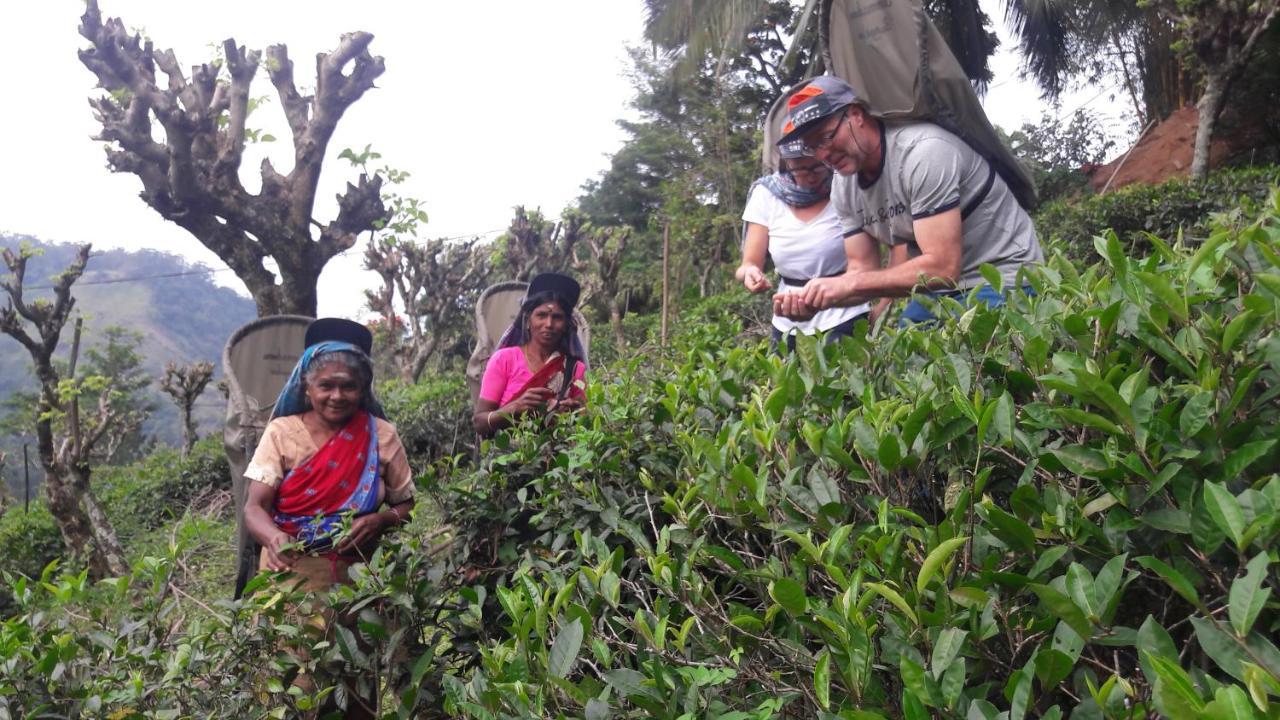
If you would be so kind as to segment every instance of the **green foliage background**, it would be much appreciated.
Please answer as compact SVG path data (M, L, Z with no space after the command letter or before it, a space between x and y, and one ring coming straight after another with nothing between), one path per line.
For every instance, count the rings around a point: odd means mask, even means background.
M1150 252L1132 253L1114 232L1097 235L1088 265L1073 262L1055 240L1048 264L1027 274L1036 295L1015 294L1005 309L954 306L955 319L929 331L882 328L834 346L803 342L792 357L774 356L744 323L756 301L729 293L687 308L667 349L650 345L597 371L584 414L551 427L524 425L485 444L478 465L440 455L423 468L417 517L360 572L356 585L315 600L292 598L264 576L245 601L183 595L168 584L208 550L209 524L187 512L128 578L91 583L81 574L46 571L38 582L10 576L17 610L0 624L0 707L10 713L113 714L119 717L286 716L328 699L349 701L333 684L336 674L358 672L385 717L1023 718L1276 717L1280 710L1280 661L1275 542L1280 532L1280 194L1253 213L1221 213L1194 244L1146 236ZM449 414L456 390L431 383L383 390L395 415L436 398L422 428ZM321 633L285 608L340 608L350 620ZM304 670L321 682L307 691L292 682Z

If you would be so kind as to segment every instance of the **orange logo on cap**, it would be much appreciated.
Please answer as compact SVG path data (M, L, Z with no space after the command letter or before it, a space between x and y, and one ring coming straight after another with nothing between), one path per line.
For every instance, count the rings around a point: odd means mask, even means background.
M787 104L788 110L792 109L798 105L818 95L823 94L823 90L813 85L808 85L795 93L789 98Z

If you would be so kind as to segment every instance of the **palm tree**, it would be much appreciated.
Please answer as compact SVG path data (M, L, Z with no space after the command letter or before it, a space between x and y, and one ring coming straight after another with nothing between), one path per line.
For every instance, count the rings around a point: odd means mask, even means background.
M1141 3L1136 0L1005 0L1006 19L1013 27L1027 69L1048 98L1056 99L1070 78L1111 69L1121 72L1141 122L1162 117L1183 104L1194 89L1192 82L1198 74L1202 82L1197 106L1199 119L1191 175L1202 180L1208 171L1209 147L1217 120L1227 102L1229 86L1243 74L1258 44L1277 16L1280 0L1157 0ZM1170 49L1179 39L1199 66L1188 72L1186 57ZM1138 104L1139 85L1144 99L1145 109Z
M805 0L802 8L784 0L645 0L646 12L645 37L659 49L681 56L681 69L687 72L708 55L717 59L717 73L725 71L735 56L759 54L759 48L752 45L751 30L767 19L775 19L772 35L787 52L777 66L777 73L790 81L778 83L778 91L807 76L819 73L828 63L818 62L811 68L798 67L794 61L804 53L813 58L820 54L818 24L824 24L832 0ZM940 31L968 76L982 92L992 77L988 61L998 42L990 27L990 20L975 0L925 0L925 9ZM781 32L791 33L785 42ZM770 64L760 58L761 66Z

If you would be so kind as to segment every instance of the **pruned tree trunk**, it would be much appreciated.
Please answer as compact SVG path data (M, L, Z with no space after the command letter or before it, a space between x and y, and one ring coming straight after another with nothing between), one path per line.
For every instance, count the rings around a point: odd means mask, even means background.
M1198 123L1195 137L1192 163L1190 171L1191 177L1198 180L1204 180L1209 172L1211 144L1217 120L1225 104L1227 98L1224 78L1218 73L1209 73L1205 79L1205 86L1197 105Z
M80 414L80 389L76 371L81 323L77 321L69 365L70 393L52 360L75 302L70 288L82 275L90 253L90 245L81 246L70 266L54 280L52 301L28 302L23 292L28 253L3 250L3 259L11 274L0 286L8 294L8 303L0 312L0 331L18 341L30 353L39 388L35 426L38 454L45 473L45 486L49 509L58 524L67 550L74 559L86 561L98 577L127 574L128 566L112 524L93 498L90 488L90 458L96 446L114 433L127 432L133 428L111 404L110 378L105 378L108 386L99 396L99 405L93 424L85 423ZM61 438L55 435L55 421L66 428Z
M182 457L187 459L197 439L197 428L193 416L194 404L213 377L213 366L212 362L199 362L183 365L170 362L166 364L161 382L161 389L173 399L179 410L183 433Z
M528 213L523 206L518 206L511 224L502 241L505 245L504 259L512 279L527 282L538 272L561 272L570 268L575 259L574 248L579 238L585 219L580 213L567 212L558 223L545 219L539 211Z
M287 175L277 171L267 159L261 165L261 191L255 196L244 190L239 174L246 141L259 135L247 128L251 85L262 56L228 39L223 43L226 76L220 63L195 66L187 78L172 50L157 51L139 35L130 36L119 17L103 22L96 0L87 0L79 31L93 45L78 54L109 94L90 100L103 130L97 138L106 142L109 169L136 175L142 181L142 199L164 218L187 230L231 267L253 296L260 316L285 313L315 316L317 301L316 284L323 267L332 257L354 245L360 232L373 230L389 217L381 197L382 177L362 175L339 196L337 217L325 225L313 218L315 195L327 146L339 120L384 71L383 58L370 55L371 33L346 33L336 51L316 56L316 93L304 97L295 86L292 63L283 44L268 47L266 66L289 124L294 148L294 165ZM279 279L262 264L269 257L277 263ZM157 67L168 79L163 85L157 81ZM153 120L165 139L157 142Z
M73 563L83 562L88 564L92 573L99 578L110 575L110 564L102 554L94 551L92 525L73 484L65 481L59 468L51 461L52 451L47 455L46 449L37 432L37 448L44 474L44 484L47 506L57 525L65 547Z
M475 240L453 243L441 237L421 243L384 236L371 242L365 253L365 267L379 274L382 280L381 288L365 292L370 309L379 314L391 336L387 339L397 372L405 382L416 383L439 348L445 346L446 337L460 332L465 307L472 305L481 288L488 271L486 256ZM402 306L406 318L403 322L397 313L397 303Z
M1202 0L1190 3L1179 0L1159 0L1158 6L1177 26L1183 39L1203 67L1204 86L1197 104L1198 122L1191 171L1192 179L1203 180L1208 176L1210 151L1216 123L1229 98L1230 87L1245 71L1260 39L1265 34L1280 12L1280 0Z
M97 555L105 565L106 575L120 578L128 573L129 567L121 544L110 520L98 503L90 485L90 468L86 465L79 467L69 467L69 473L74 480L75 491L83 505L89 524Z
M623 322L622 323L625 310L625 299L621 296L615 298L610 304L610 324L613 331L617 348L622 348L625 344L625 336Z
M623 287L620 270L632 231L630 227L611 227L598 229L584 225L580 231L591 255L587 258L580 258L575 254L572 267L579 273L583 289L582 304L591 303L608 315L612 331L619 350L626 344L622 321L626 311L628 290Z

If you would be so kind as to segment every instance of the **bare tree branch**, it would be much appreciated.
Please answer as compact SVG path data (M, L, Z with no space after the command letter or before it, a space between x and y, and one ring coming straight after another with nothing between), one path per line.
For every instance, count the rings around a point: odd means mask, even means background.
M327 260L354 245L360 233L378 228L389 217L381 198L382 178L363 176L338 198L338 215L326 225L313 217L317 186L328 143L343 113L369 89L384 70L384 61L369 53L370 33L346 33L335 51L317 55L317 90L314 96L302 97L294 84L293 67L284 44L267 48L267 72L280 98L293 138L295 166L284 176L264 160L261 168L262 190L255 196L245 191L239 175L250 131L251 87L262 55L227 38L222 45L226 63L195 66L187 78L172 50L154 52L151 42L128 33L118 17L104 22L95 0L87 0L79 31L92 44L79 52L80 59L109 94L90 100L103 131L96 137L108 143L107 160L112 171L135 174L143 183L142 199L162 216L186 229L227 263L247 286L262 315L290 312L313 315L316 308L316 282ZM152 119L163 128L164 142L153 139ZM276 262L279 278L262 265L268 256ZM157 68L166 76L163 83L157 82Z

